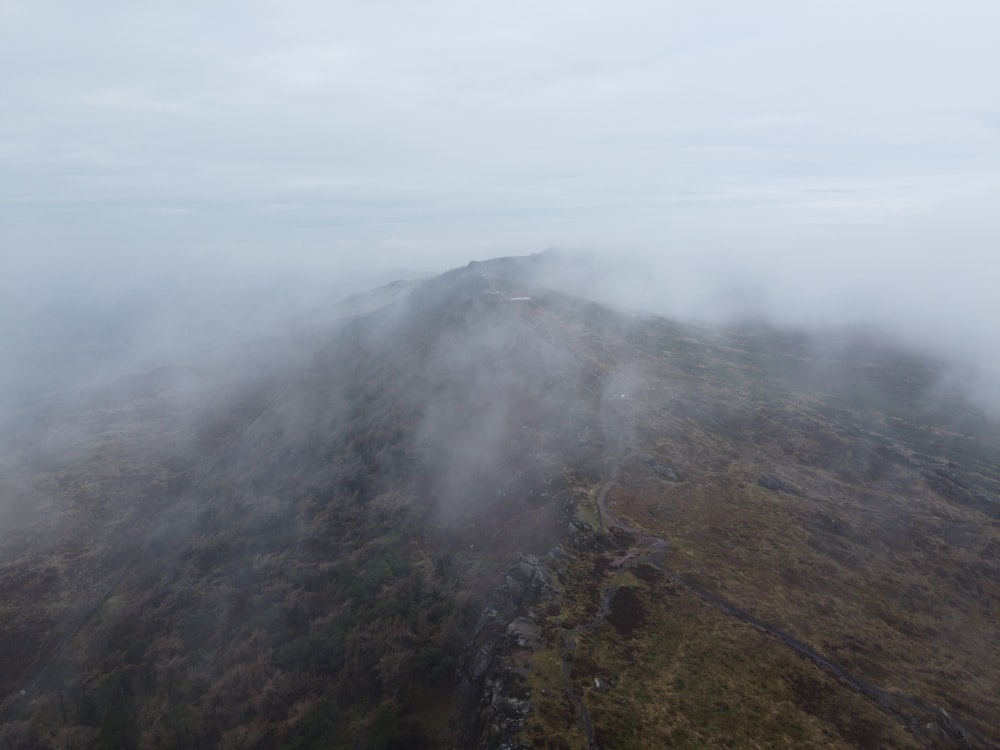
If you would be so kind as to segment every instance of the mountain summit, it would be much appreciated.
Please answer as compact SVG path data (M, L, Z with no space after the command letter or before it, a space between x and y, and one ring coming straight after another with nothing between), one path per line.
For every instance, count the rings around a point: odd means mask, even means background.
M6 748L301 748L996 747L1000 732L1000 427L946 388L938 363L870 336L842 332L821 338L759 324L711 329L621 312L552 288L566 257L549 254L476 263L427 280L387 286L203 363L159 369L24 406L5 416L0 518L0 739Z

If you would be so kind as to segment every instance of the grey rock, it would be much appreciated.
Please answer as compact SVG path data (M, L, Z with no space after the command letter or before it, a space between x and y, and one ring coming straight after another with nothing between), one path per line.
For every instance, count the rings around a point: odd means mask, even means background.
M552 571L547 565L554 561L551 556L544 560L530 554L520 554L508 570L501 585L495 588L481 616L473 638L465 648L459 662L459 707L456 713L461 739L460 746L493 750L504 747L522 748L515 736L524 726L524 720L532 708L530 691L525 685L523 676L509 665L510 656L519 649L532 648L538 637L536 620L532 608L553 598Z
M492 649L490 644L485 644L480 648L472 662L469 669L469 674L473 681L478 681L486 674L493 662L493 656Z
M956 740L965 738L965 733L962 726L957 722L943 709L939 708L935 717L936 721L946 736Z
M505 587L515 604L520 604L527 589L526 584L523 579L518 578L509 574L505 578Z
M659 477L672 482L680 481L678 476L674 469L666 465L657 463L653 465L653 470Z
M761 474L757 480L757 484L767 489L783 492L791 495L803 497L804 493L794 485L781 478L771 474Z

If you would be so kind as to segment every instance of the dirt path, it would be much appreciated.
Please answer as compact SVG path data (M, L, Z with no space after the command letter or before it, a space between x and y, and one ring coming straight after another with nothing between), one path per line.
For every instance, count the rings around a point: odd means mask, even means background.
M623 532L634 538L634 549L612 563L617 572L601 594L601 610L593 620L569 631L564 638L564 656L575 653L577 635L594 629L604 622L610 611L611 600L620 585L621 574L636 564L647 564L658 570L666 577L718 610L773 637L834 676L849 687L879 704L881 708L894 717L919 740L931 747L938 746L929 731L936 725L940 733L962 747L998 750L997 746L975 731L963 726L942 709L931 706L918 699L878 688L858 677L805 643L706 590L665 565L664 560L670 544L666 540L621 521L608 507L608 492L617 483L622 459L614 464L596 498L600 530ZM591 748L595 748L592 725L582 696L573 691L564 660L564 671L567 677L567 693L580 708L581 722Z

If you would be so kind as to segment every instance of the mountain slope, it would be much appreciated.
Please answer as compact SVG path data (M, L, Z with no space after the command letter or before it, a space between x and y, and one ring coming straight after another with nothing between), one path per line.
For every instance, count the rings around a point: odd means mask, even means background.
M620 313L540 287L552 257L474 263L418 285L352 301L354 317L316 320L204 367L165 369L11 414L3 434L17 435L4 466L0 630L0 735L10 747L423 747L876 746L989 746L1000 741L999 713L1000 429L956 397L939 391L937 365L867 338L845 334L823 342L761 326L712 331Z

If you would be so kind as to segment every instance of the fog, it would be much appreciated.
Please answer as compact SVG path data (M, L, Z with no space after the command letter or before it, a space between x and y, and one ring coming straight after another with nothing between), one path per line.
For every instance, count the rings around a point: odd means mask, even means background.
M175 3L158 7L12 0L0 5L0 338L4 351L0 387L7 401L111 372L193 360L225 339L251 338L270 326L397 275L436 272L479 258L526 254L554 246L587 254L572 288L620 305L711 322L749 315L809 326L875 325L973 366L972 380L981 396L997 390L1000 311L994 292L1000 242L1000 93L995 84L1000 62L994 38L1000 11L993 1L846 3L825 7L773 0L610 4L353 3Z
M714 565L710 547L736 549L758 532L717 536L703 549L684 539L683 509L713 536L725 513L737 528L756 492L809 492L832 516L790 515L792 574L787 591L795 598L795 567L805 560L849 561L857 588L886 570L883 592L928 605L896 632L862 624L866 644L891 631L890 652L938 638L952 676L990 666L989 555L1000 480L995 475L1000 393L1000 86L1000 5L994 0L839 2L692 0L603 2L195 2L149 3L0 0L0 549L6 600L0 656L0 738L29 747L27 717L79 745L137 700L127 746L215 746L250 715L233 709L266 694L275 727L340 710L350 724L376 726L376 708L401 700L400 681L428 688L414 644L448 646L449 674L481 648L470 636L499 576L522 552L543 556L588 526L586 504L596 499L602 531L611 484L632 488L637 513L667 510L683 556ZM948 702L988 719L991 697L967 679ZM822 608L833 624L817 642L850 644L844 608ZM951 688L926 649L911 656L936 692ZM256 671L219 668L221 652L245 655ZM137 643L147 676L126 690ZM486 265L470 261L545 252L541 257ZM721 331L648 319L649 312ZM639 314L622 317L579 296ZM864 610L888 628L885 608ZM812 543L836 532L828 552ZM888 669L885 684L911 684Z

